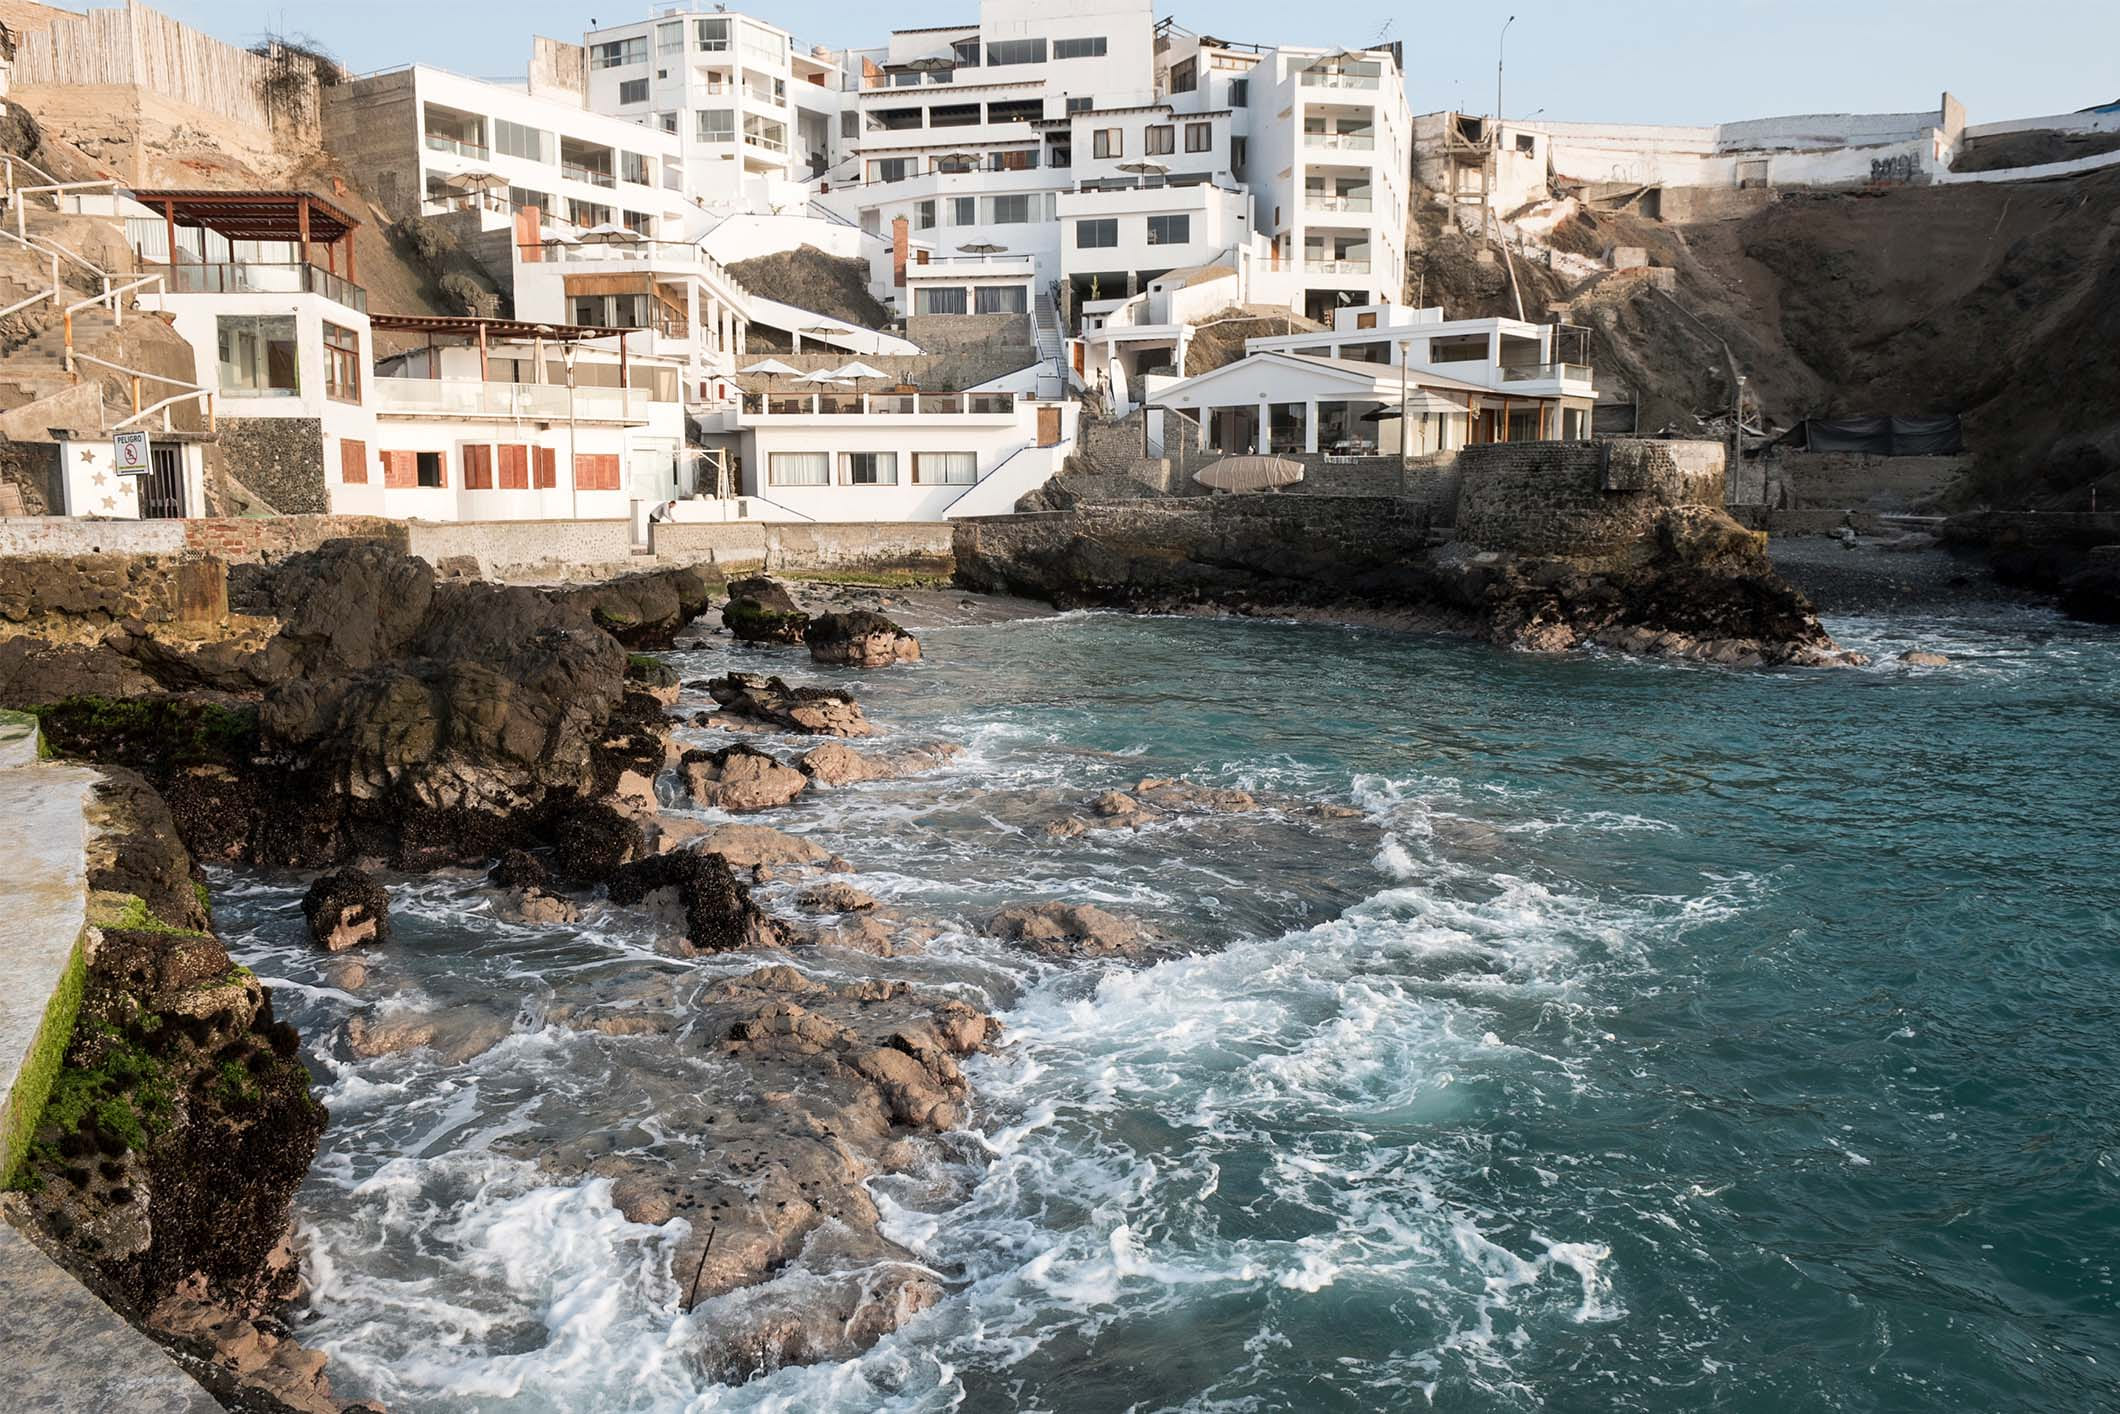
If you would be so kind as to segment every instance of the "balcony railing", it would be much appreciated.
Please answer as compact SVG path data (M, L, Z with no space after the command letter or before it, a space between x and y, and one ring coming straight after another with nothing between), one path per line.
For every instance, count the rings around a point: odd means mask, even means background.
M1305 273L1337 275L1368 275L1371 270L1371 262L1367 259L1333 259L1306 257L1304 261Z
M433 379L378 377L369 383L377 413L394 415L567 422L570 418L570 394L564 385L485 382L468 379ZM571 417L573 421L638 424L649 420L648 390L607 387L585 387L573 389Z
M1306 209L1318 211L1356 213L1370 213L1373 208L1372 197L1341 196L1318 193L1308 193L1305 200Z
M1591 366L1564 362L1555 365L1559 378L1565 382L1595 383L1594 370Z
M1348 90L1378 90L1381 86L1381 79L1377 76L1369 76L1329 71L1305 70L1301 76L1301 84L1305 87Z
M1304 138L1307 146L1344 151L1374 151L1376 144L1374 136L1369 134L1305 131Z
M429 132L425 134L425 143L428 150L453 153L462 156L486 161L492 155L489 147L442 134Z
M746 85L743 90L743 95L746 100L755 104L772 107L786 107L786 98L777 98L769 91Z
M741 404L745 414L756 416L851 416L866 415L908 417L954 416L1013 416L1016 410L1016 393L953 392L896 394L780 393L745 393Z
M744 133L744 143L767 151L784 154L787 150L785 141L762 134L748 131Z
M560 163L561 175L568 179L606 188L613 188L616 184L615 176L611 172L594 169L571 163Z
M182 263L151 267L166 276L166 290L173 294L265 294L314 293L366 314L367 294L363 288L320 267L298 263Z

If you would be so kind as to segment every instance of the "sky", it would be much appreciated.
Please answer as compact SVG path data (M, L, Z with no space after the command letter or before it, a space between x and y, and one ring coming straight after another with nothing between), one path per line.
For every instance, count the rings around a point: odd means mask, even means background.
M1572 121L1702 123L1804 113L1917 111L1935 107L1945 88L1962 99L1973 124L2065 112L2120 99L2120 3L2109 0L1682 0L1525 0L1441 5L1412 0L1336 0L1332 5L1293 7L1281 0L1158 0L1156 14L1234 42L1366 45L1383 36L1406 43L1409 97L1417 113L1450 108L1483 113L1493 110L1498 35L1510 14L1503 103L1510 116ZM577 40L593 20L612 25L648 16L650 0L521 0L512 4L443 0L146 0L155 7L227 41L247 43L268 32L310 36L356 73L421 61L478 77L521 79L532 33ZM978 0L895 0L889 7L822 0L735 0L728 7L780 24L803 42L839 48L881 45L889 30L975 19Z

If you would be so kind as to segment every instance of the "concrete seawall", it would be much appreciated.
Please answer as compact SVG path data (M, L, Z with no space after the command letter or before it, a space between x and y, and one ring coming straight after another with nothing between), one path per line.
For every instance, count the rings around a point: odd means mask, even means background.
M96 934L88 925L87 808L98 774L82 767L40 761L34 719L0 713L0 816L9 826L11 865L0 877L0 1088L6 1122L0 1128L0 1179L11 1181L67 1051ZM141 1410L210 1414L222 1407L162 1350L113 1311L13 1225L19 1215L12 1202L0 1206L0 1346L8 1356L7 1408L77 1414Z

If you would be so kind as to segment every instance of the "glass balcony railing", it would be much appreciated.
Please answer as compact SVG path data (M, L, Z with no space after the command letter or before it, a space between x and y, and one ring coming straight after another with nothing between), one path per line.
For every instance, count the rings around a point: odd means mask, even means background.
M1016 412L1016 393L941 393L854 394L836 393L745 393L742 403L744 413L756 416L850 416L861 415L902 417L1011 416Z
M379 414L508 419L617 423L645 423L650 415L647 390L610 387L575 388L571 393L564 385L485 382L469 379L434 379L381 377L371 380L372 403Z
M1305 201L1306 209L1316 211L1354 213L1370 213L1373 208L1372 198L1365 196L1346 196L1321 193L1307 193Z
M1305 273L1335 275L1368 275L1371 270L1371 262L1367 259L1340 259L1313 257L1305 257L1304 264Z
M1307 70L1301 74L1301 84L1305 87L1345 90L1378 90L1381 86L1381 77L1333 71Z
M785 141L768 135L747 131L744 135L744 143L770 152L784 154L787 150Z
M295 263L183 263L152 267L164 275L166 288L172 294L314 293L366 314L368 305L366 290L318 266Z
M612 173L584 167L577 164L562 163L560 169L563 176L569 179L606 188L615 187L616 183Z
M1369 134L1306 131L1304 138L1307 146L1330 150L1349 151L1374 151L1376 144L1374 136Z
M430 132L425 134L425 144L428 150L453 153L457 155L482 160L490 159L491 148L474 142L444 134Z

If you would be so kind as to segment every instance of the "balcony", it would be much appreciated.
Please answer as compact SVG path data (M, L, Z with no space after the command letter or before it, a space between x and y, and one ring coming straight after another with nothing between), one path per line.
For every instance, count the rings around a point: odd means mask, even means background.
M1304 137L1306 146L1327 150L1369 152L1374 150L1376 145L1375 137L1371 134L1306 131Z
M1372 198L1365 196L1345 196L1320 193L1306 193L1305 208L1312 211L1357 214L1369 214L1373 208Z
M369 383L378 415L566 423L570 420L570 394L564 385L482 382L474 380L379 377ZM573 390L571 419L583 423L643 424L649 420L649 396L644 388L586 387Z
M172 294L264 294L313 293L365 314L368 296L363 288L317 266L298 263L181 263L172 266L158 265L150 268L165 277L165 289Z
M745 144L776 154L785 154L787 150L785 141L765 134L747 131L743 134Z
M1381 77L1333 71L1306 70L1301 75L1302 87L1341 90L1379 90L1381 86Z
M1553 363L1507 364L1500 366L1501 381L1505 383L1558 381L1589 384L1594 382L1594 370L1586 365L1557 362Z
M1303 270L1309 274L1336 275L1368 275L1371 271L1371 261L1367 259L1335 259L1305 256Z
M435 132L428 132L424 135L425 147L431 151L449 153L478 160L490 160L492 150L485 145Z
M561 175L567 179L605 188L614 188L616 184L615 177L608 171L602 171L570 163L562 163L560 167Z
M747 417L878 416L928 418L959 417L1013 418L1018 394L949 392L896 394L778 393L744 393L741 408Z

